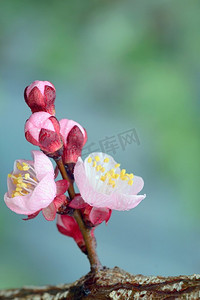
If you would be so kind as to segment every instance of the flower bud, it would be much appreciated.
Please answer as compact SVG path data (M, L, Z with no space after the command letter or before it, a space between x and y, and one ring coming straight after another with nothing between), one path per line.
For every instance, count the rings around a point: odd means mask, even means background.
M60 122L60 132L62 136L63 140L64 147L63 156L63 160L64 164L76 163L79 156L81 156L81 151L87 140L87 133L85 129L79 124L75 121L66 119L62 119Z
M59 232L65 235L73 238L83 253L87 254L87 252L85 242L79 227L74 217L66 215L58 215L57 218L57 228Z
M56 90L53 84L48 81L39 81L37 80L25 88L24 93L24 95L25 101L30 108L32 112L33 113L41 111L47 112L51 114L51 115L55 115L55 108L54 103L56 95Z
M47 155L54 158L58 156L62 155L62 150L63 146L62 141L60 134L60 126L58 120L53 116L46 112L37 112L32 114L30 118L26 121L25 128L25 136L28 141L34 145L39 146L42 151Z

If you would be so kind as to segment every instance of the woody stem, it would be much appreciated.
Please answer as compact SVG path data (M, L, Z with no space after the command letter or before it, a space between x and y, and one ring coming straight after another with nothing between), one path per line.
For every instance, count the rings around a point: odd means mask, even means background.
M95 239L91 234L91 230L85 226L81 215L79 210L74 210L73 216L79 226L79 227L84 239L87 251L87 256L89 260L91 268L91 271L93 271L97 272L102 266L97 255L96 250ZM61 157L59 157L59 158L55 160L58 167L63 178L67 180L70 184L68 191L70 199L72 199L75 197L75 193L73 183L69 177L68 176L64 165Z

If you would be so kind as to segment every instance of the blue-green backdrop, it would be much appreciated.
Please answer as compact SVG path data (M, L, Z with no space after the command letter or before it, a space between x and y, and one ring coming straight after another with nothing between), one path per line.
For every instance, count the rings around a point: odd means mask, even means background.
M112 267L116 265L132 273L171 275L200 273L199 251L200 243L199 157L200 65L200 2L183 0L135 0L111 1L101 0L53 1L33 1L13 0L0 2L0 182L0 288L61 283L73 281L89 271L89 265L86 258L79 250L73 240L58 233L54 222L47 222L40 216L33 220L25 222L20 215L16 215L5 206L3 196L6 191L6 176L12 169L14 160L20 158L30 159L30 150L37 149L25 141L23 129L25 120L31 115L23 100L23 89L35 79L51 81L57 88L56 109L58 119L67 118L76 120L86 128L88 133L88 144L97 148L104 145L105 139L118 145L114 156L127 170L143 177L145 181L144 191L148 196L136 209L126 212L114 212L107 226L103 224L96 230L99 256L103 264ZM136 130L140 143L131 142L123 149L118 137L132 129Z

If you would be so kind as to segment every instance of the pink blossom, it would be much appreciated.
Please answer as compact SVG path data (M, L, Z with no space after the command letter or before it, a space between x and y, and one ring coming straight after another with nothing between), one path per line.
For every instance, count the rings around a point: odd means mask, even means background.
M91 153L84 161L79 157L74 169L74 173L75 181L79 189L81 195L85 202L92 206L100 208L108 208L118 210L128 210L137 206L147 195L137 195L142 189L144 185L143 179L140 177L132 174L128 174L125 169L120 170L120 164L117 164L112 157L103 153Z
M81 155L81 151L87 140L87 135L86 131L81 125L76 122L72 120L65 119L61 119L63 120L60 120L60 132L62 136L63 140L64 147L63 156L63 160L65 164L68 163L76 163L77 159Z
M62 142L60 134L60 127L59 123L55 117L46 112L37 112L32 114L30 118L26 121L25 128L25 136L28 141L34 145L38 146L44 151L48 154L55 153L56 151L60 151L62 148Z
M24 95L25 101L30 108L31 108L32 113L36 112L43 111L50 113L51 115L55 115L55 108L54 103L56 95L56 90L54 86L51 82L47 81L39 81L37 80L35 81L25 88Z
M65 201L66 197L64 194L68 188L70 184L65 180L61 180L55 183L54 176L54 169L52 164L49 158L43 153L39 151L32 151L34 161L24 160L16 160L14 164L14 169L12 173L8 175L7 186L8 184L8 192L4 196L4 200L7 206L13 211L18 214L22 214L30 216L27 218L33 218L42 210L43 214L47 220L53 220L55 217L57 208Z

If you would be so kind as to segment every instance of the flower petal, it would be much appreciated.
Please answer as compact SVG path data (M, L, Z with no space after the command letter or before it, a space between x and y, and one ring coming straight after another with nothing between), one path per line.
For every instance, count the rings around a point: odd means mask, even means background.
M53 174L47 174L38 184L33 191L30 198L29 197L27 206L33 211L36 211L44 208L48 206L54 199L56 195L56 185L54 180L54 176L51 175Z
M40 212L41 211L37 211L37 212L30 215L29 214L27 218L23 218L23 220L27 221L28 220L35 218Z
M54 203L55 202L53 202L49 204L46 208L42 209L43 216L44 216L46 220L51 221L53 221L55 219L56 215L56 207Z
M56 210L61 207L62 204L63 206L64 202L66 204L67 203L67 199L66 195L62 195L64 194L58 196L57 195L53 201L55 205L56 209Z
M56 182L56 187L57 191L56 195L58 196L64 194L68 189L70 184L67 180L63 179L64 180L60 180Z
M120 194L116 193L112 195L108 207L113 209L122 211L125 210L129 210L137 206L146 196L145 194L143 195L136 195Z
M93 207L89 215L89 217L90 221L94 224L92 225L97 225L102 223L103 221L108 222L109 219L111 215L110 209L106 208L99 208Z
M47 174L50 174L52 176L54 176L54 169L50 159L42 152L37 150L33 150L32 153L34 160L34 167L36 174L36 176L39 181L43 179Z
M30 195L30 194L25 196L21 196L13 197L15 198L10 197L8 193L7 192L4 196L4 200L9 209L10 209L16 213L19 214L30 215L35 213L39 209L34 210L30 209L28 201L29 201Z
M79 194L75 196L72 200L69 205L71 208L77 209L81 209L87 206L87 204L83 199L80 194Z
M64 119L62 119L59 121L60 125L60 132L63 137L64 146L66 144L66 140L69 133L74 126L78 126L82 133L85 138L85 136L86 132L80 124L72 120Z
M142 190L144 185L144 181L143 181L142 177L136 176L134 176L133 180L133 184L134 185L130 186L130 190L131 194L137 195L135 194L137 194Z

